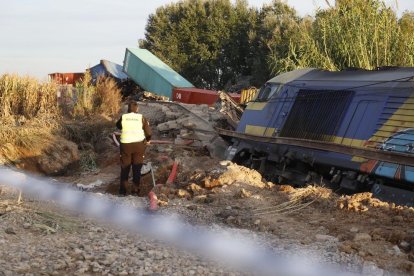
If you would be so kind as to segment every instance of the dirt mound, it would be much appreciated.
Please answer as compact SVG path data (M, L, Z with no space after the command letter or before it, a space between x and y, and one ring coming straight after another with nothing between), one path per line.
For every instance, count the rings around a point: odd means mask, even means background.
M340 209L344 209L352 211L360 212L364 212L368 211L370 207L383 207L387 208L391 205L388 203L372 197L372 193L367 192L365 193L361 193L348 196L343 196L337 200L337 205Z
M5 144L1 148L3 162L5 164L14 164L17 168L36 173L40 173L48 175L54 175L63 173L67 168L69 166L78 162L79 160L79 154L77 145L59 136L55 136L51 140L49 136L39 140L37 144L32 146L35 150L17 146L10 143Z
M262 181L262 177L260 173L254 170L241 166L232 163L227 167L227 171L220 175L217 181L222 185L231 185L235 183L244 183L248 185L260 188L265 188L266 186L265 182Z
M40 171L48 175L58 174L63 172L69 165L76 163L79 159L79 155L78 148L76 144L67 140L63 138L58 137L44 150L43 154L35 158L37 164Z

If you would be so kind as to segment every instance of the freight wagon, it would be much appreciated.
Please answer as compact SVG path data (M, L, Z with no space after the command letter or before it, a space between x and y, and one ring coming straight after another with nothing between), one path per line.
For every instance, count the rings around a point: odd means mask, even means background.
M145 90L167 98L171 99L174 88L185 88L194 87L191 83L154 55L149 51L145 49L131 48L127 48L125 54L124 64L123 68L128 77Z
M172 101L190 104L206 104L210 106L214 105L219 99L219 92L217 91L204 89L194 88L175 88L173 91ZM236 103L240 103L240 99L241 95L236 93L227 93Z
M370 190L378 197L413 206L414 204L414 68L380 68L372 71L360 70L333 72L315 69L303 69L282 74L268 81L260 90L253 101L248 104L236 131L219 130L221 135L232 139L233 143L226 153L228 159L260 170L266 177L276 181L304 184L324 179L332 185L336 185L344 189L357 191Z

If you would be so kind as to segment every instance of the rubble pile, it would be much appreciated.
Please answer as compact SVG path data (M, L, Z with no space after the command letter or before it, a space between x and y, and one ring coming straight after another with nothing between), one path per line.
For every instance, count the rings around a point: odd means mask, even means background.
M175 145L205 148L209 151L211 156L215 157L222 158L227 146L221 137L215 132L215 127L220 126L226 121L225 116L219 112L216 108L205 105L195 105L165 102L158 102L152 103L142 102L140 110L153 126L157 136L161 138L170 138Z
M227 122L235 129L240 120L243 112L243 109L225 92L221 91L219 96L221 101L221 107L220 111L221 113L226 115Z
M337 206L341 209L345 209L350 211L361 212L365 212L372 208L381 208L385 210L393 210L404 209L400 206L398 206L394 203L390 203L384 202L378 199L373 197L372 193L367 192L365 193L361 193L350 195L340 197L337 201ZM414 212L414 208L407 208L407 210L412 209Z

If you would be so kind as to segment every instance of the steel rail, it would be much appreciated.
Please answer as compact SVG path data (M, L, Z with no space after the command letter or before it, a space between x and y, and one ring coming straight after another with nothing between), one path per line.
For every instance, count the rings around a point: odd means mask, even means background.
M274 144L287 145L308 148L318 150L338 153L365 158L371 160L375 160L411 166L414 166L414 155L385 151L374 149L351 146L329 142L317 141L293 138L279 137L267 137L255 135L241 133L233 131L217 128L218 135L244 140Z

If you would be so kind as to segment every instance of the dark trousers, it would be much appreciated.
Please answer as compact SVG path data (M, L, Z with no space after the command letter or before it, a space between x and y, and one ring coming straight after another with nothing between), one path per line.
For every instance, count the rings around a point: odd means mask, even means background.
M125 195L126 193L126 188L128 184L129 173L132 165L133 179L134 189L136 192L139 188L141 173L141 169L143 164L145 148L146 148L145 142L138 142L134 143L121 143L120 147L121 167L120 186L119 193Z

